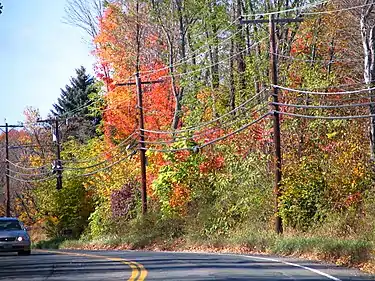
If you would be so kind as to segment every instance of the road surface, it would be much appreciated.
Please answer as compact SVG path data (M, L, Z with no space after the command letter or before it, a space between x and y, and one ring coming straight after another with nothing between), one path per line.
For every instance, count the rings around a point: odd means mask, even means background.
M141 281L145 280L154 281L206 281L210 280L227 281L242 281L246 280L255 281L287 280L306 281L314 281L323 280L328 281L353 280L358 281L375 280L374 277L364 275L357 271L318 263L290 259L259 256L225 255L186 253L152 252L118 251L42 251L44 252L35 251L29 256L18 256L14 254L0 254L0 280L26 281L78 281L82 280L95 281Z

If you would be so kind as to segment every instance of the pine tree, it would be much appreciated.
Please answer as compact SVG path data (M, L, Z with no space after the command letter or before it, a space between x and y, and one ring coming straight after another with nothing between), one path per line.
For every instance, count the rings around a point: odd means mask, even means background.
M77 76L70 79L70 84L65 86L65 89L61 89L61 94L58 99L57 103L53 104L54 109L50 111L54 116L69 120L68 125L69 123L64 139L69 136L73 136L83 142L96 135L96 126L101 122L101 117L90 115L89 107L94 102L89 98L93 94L98 94L99 90L93 77L86 73L86 69L82 66L76 70Z
M63 117L81 116L89 114L88 113L87 105L91 102L90 101L89 95L93 93L97 93L97 89L95 86L95 82L94 78L86 73L86 69L82 66L76 70L77 77L72 77L70 81L70 85L66 85L65 89L61 89L61 94L56 104L53 104L54 110L51 110L51 112L54 116Z

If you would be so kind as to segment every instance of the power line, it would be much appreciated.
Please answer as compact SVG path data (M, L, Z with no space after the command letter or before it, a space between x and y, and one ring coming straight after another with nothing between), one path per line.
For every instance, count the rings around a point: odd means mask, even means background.
M75 108L60 115L55 116L58 118L64 119L64 116L66 120L67 119L74 117L85 117L88 115L74 116L67 116L73 113L78 112L83 109L87 108L93 104L99 101L97 100L89 100L84 104L79 107ZM37 122L27 122L27 124L38 125L41 123L49 123L47 122L41 122L35 121Z
M107 160L103 160L105 161L102 161L98 163L93 164L93 165L82 167L65 167L64 165L64 170L84 170L100 166L100 165L110 162ZM115 157L116 157L122 154L123 153L119 153L114 156Z
M46 168L48 166L50 165L48 164L46 164L42 166L34 167L29 167L21 166L17 164L10 161L11 160L6 160L6 162L7 162L15 167L26 170L36 170Z
M275 54L279 57L289 59L295 61L309 62L309 63L313 62L328 63L347 62L360 62L364 60L362 59L347 59L341 58L343 59L335 58L331 60L329 59L325 60L309 59L301 59L294 56L283 55L281 54Z
M219 141L223 140L236 134L259 122L271 114L268 112L265 114L253 121L232 132L221 137L215 139L200 146L198 147L202 148L207 147L205 146L211 145Z
M295 117L297 117L309 119L314 119L333 120L343 120L358 119L362 119L366 118L375 117L375 115L363 115L345 116L315 116L311 115L297 114L293 113L285 112L278 111L277 113L284 115Z
M107 150L104 152L107 153L113 151L123 146L124 145L132 143L128 141L133 141L135 140L131 138L138 133L134 130L126 139L122 141L114 147ZM61 160L63 164L64 163L77 163L75 164L81 163L85 163L95 161L101 158L101 156L95 156L97 157L87 158L83 160L83 159L76 160L78 159L72 160Z
M7 168L6 170L8 170L8 171L18 175L25 176L39 176L48 175L52 173L50 172L40 172L37 174L24 173L20 172L10 169Z
M218 65L234 57L238 56L238 55L247 51L255 47L267 39L266 37L255 43L252 46L248 47L241 51L216 63L214 63L204 67L183 73L173 74L173 77L181 77L187 75L193 74L199 72L200 72L203 70L211 68L213 66ZM114 108L108 107L104 109L102 109L96 108L103 112L111 110L119 109L121 108ZM170 78L172 74L167 74L169 75L165 75L158 78L160 79L167 78ZM152 72L155 73L158 71L158 70L154 71Z
M245 118L250 116L246 116L238 120L239 116L237 115L232 119L227 121L222 124L220 124L220 127L212 128L205 131L199 132L189 137L178 138L174 140L162 141L145 141L146 144L169 144L181 141L192 140L206 136L222 130L227 130L232 125L245 120ZM259 109L251 112L249 115L257 114L269 106L268 105L267 103L266 105ZM247 108L246 110L245 108L245 112L251 109L252 108Z
M264 93L266 89L263 89L263 90L240 105L238 106L234 109L216 118L206 122L192 126L180 130L168 131L162 131L150 130L144 129L144 132L158 134L168 134L172 135L180 133L188 132L204 126L206 126L216 122L225 117L229 115L231 115L237 112L238 110L242 109L248 104L258 98ZM267 96L264 98L268 98L268 94Z
M295 89L282 86L278 85L270 85L273 87L284 90L292 92L296 92L302 94L321 95L342 95L357 94L370 91L375 90L375 87L371 88L362 89L350 91L329 92L320 92L310 91L299 89Z
M219 65L220 64L237 56L255 47L267 39L267 37L265 37L260 40L260 41L254 43L249 47L248 47L243 50L232 55L216 63L214 63L204 67L186 72L177 74L173 74L173 77L180 77L202 71L203 70L211 68L213 66ZM170 75L166 75L159 77L161 79L166 78L172 76Z
M373 5L375 4L374 2L370 3L361 5L353 6L346 8L338 9L334 10L330 10L317 12L311 12L303 13L303 15L314 15L327 14L338 13L342 12L349 11L361 8Z
M93 175L106 170L111 168L116 165L126 160L130 157L130 155L126 155L128 156L122 158L111 164L107 166L102 168L89 173L76 175L75 176L67 177L70 178L84 177Z
M364 99L369 100L367 99L375 98L375 95L366 95L364 96L359 96L351 98L350 98L330 99L326 98L323 99L324 102L328 102L332 103L352 101ZM307 102L305 101L309 101L310 102L314 100L312 98L307 96L308 97L301 98L303 97L294 97L293 100ZM324 96L320 96L320 98L322 97Z
M210 141L201 145L197 145L193 147L187 147L171 149L157 149L149 148L146 150L153 152L170 152L189 151L193 151L197 149L199 150L200 149L213 144L224 139L225 139L238 133L259 122L271 114L268 111L267 113L247 124L236 130L223 136Z
M17 181L25 183L30 183L41 182L48 181L54 179L56 179L56 176L53 176L41 179L31 179L27 180L25 179L21 179L14 177L10 175L8 175L9 177L10 178Z
M300 7L278 11L265 13L261 13L253 14L243 15L243 17L259 17L273 15L285 13L302 10L310 8L314 8L320 5L322 5L327 3L330 1L323 1L314 4L310 4ZM357 9L369 6L374 5L375 3L370 3L366 4L358 5L340 9L322 11L312 12L302 12L299 14L304 15L315 15L328 14L337 13L354 10Z
M230 59L255 47L268 38L266 37L255 43L254 42L252 46L248 47L241 51L216 63L211 64L207 66L197 69L182 73L175 74L170 74L158 77L160 78L158 79L168 78L172 76L173 75L173 77L179 77L191 74L202 71L203 70L211 68L213 66L218 65ZM159 71L160 70L153 70L150 75ZM164 68L169 68L170 66L166 67Z
M184 73L177 74L173 74L174 77L180 77L198 72L212 67L213 66L220 64L248 50L256 46L265 40L267 38L264 38L259 41L255 43L251 46L235 54L228 58L226 58L216 63L194 70ZM108 107L104 109L102 109L96 108L103 112L115 109L115 108ZM166 76L159 77L159 79L166 78L168 78L172 75L164 75ZM152 73L154 73L158 71L160 71L160 69L158 70L153 70Z
M182 60L177 61L176 63L168 66L157 69L145 71L141 71L138 73L143 74L151 74L162 71L163 70L167 70L171 68L172 67L176 67L180 65L182 65L186 63L190 60L197 56L201 56L209 52L209 50L206 51L202 53L198 52L205 47L209 47L207 43L207 41L204 45L195 50L187 57ZM230 30L230 28L236 24L240 17L239 17L232 21L223 31L219 31L222 33ZM223 43L234 37L236 35L242 31L238 31L233 34L219 43L218 46L223 45ZM200 37L200 36L205 34L207 32L205 31L200 34L195 36L196 37Z
M271 104L275 104L281 106L298 108L309 109L334 109L343 108L358 107L362 107L366 106L375 105L375 102L362 103L354 104L335 105L316 105L318 106L310 105L291 104L281 103L276 103L272 102Z
M79 107L75 108L70 111L64 113L60 115L57 116L60 118L65 117L69 117L67 116L73 113L78 112L82 110L87 108L94 103L99 102L96 100L90 100L83 105Z
M290 8L292 9L287 9L279 11L270 12L262 13L250 14L244 15L241 17L263 17L272 15L285 14L283 13L296 12L302 10L313 8L318 7L316 6L322 5L328 3L328 1L323 1L312 4L307 4L300 7ZM303 14L305 14L304 12Z
M96 174L102 171L104 171L124 161L130 157L130 155L120 159L113 163L107 166L89 173L84 174L80 174L73 176L67 176L67 178L71 178L84 177ZM27 183L41 182L50 180L56 178L56 176L47 177L42 179L31 179L25 180L27 179L22 179L11 176L8 176L11 178L17 181Z
M367 85L367 82L363 81L364 82L350 83L346 84L342 84L327 86L311 87L309 88L312 90L329 89L341 88L348 87L352 87L360 85ZM370 82L368 83L373 83L374 81Z
M34 167L29 167L21 166L8 160L5 161L8 162L15 167L18 168L26 170L39 170L44 169L50 165L48 164L42 166ZM81 159L77 161L77 160L72 161L66 160L61 160L62 163L85 163L94 161L101 158L98 155L97 157L83 160ZM114 150L119 148L119 147L130 143L126 143L132 136L136 134L136 132L133 132L130 136L115 147L108 150L105 152L107 153ZM86 169L92 167L92 166L88 166L86 167L79 167L75 168L71 167L64 167L64 169ZM97 166L101 164L108 162L106 161L102 161L104 162L97 163L93 165L93 166ZM119 155L120 153L116 154Z
M198 132L190 136L185 136L187 137L181 136L173 136L177 142L178 141L189 140L193 138L203 137L207 135L209 135L217 131L218 131L229 128L232 125L245 120L247 118L251 116L260 112L267 107L268 107L268 104L264 104L261 108L257 109L246 115L242 117L239 116L242 115L249 111L249 110L253 109L257 106L261 105L262 104L257 104L253 106L248 108L245 108L242 110L240 115L234 115L232 119L227 120L224 122L219 124L220 126L221 127L207 128L206 130ZM152 143L156 144L160 143L164 143L165 142L146 142L148 143ZM171 143L176 142L172 140L170 141L166 141L165 143ZM190 132L192 131L187 131Z

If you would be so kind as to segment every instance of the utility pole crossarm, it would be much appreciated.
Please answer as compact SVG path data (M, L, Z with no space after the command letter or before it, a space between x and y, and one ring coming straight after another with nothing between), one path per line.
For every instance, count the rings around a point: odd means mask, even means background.
M0 128L22 128L25 126L21 125L0 125Z
M164 80L156 80L152 81L142 81L141 84L143 85L147 84L150 85L164 82ZM137 85L137 82L122 82L124 83L120 83L114 84L117 86L126 86Z

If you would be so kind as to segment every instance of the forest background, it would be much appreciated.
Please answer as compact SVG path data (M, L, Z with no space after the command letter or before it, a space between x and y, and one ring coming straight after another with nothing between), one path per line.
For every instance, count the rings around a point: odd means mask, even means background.
M8 203L10 215L20 217L32 230L37 247L101 247L177 249L229 249L233 251L255 251L285 254L305 254L347 265L358 265L366 269L373 268L372 254L375 240L374 152L375 148L375 39L375 3L369 0L321 1L293 0L278 1L256 0L126 0L71 0L66 7L66 22L83 29L90 35L92 51L97 60L92 76L82 67L61 92L61 96L52 107L50 119L42 122L38 109L26 108L24 128L9 131L9 158L0 150L1 187L6 195L6 177L10 180L9 202L4 194L1 199L0 215L6 215ZM278 160L275 156L275 116L280 117L281 181L275 191L274 180ZM142 205L141 152L146 154L147 213ZM270 49L269 17L275 20L276 49ZM278 84L272 80L272 60L277 63ZM283 233L275 233L275 222L282 221ZM276 22L285 18L302 20L294 22ZM265 23L250 24L245 21L255 19ZM3 132L0 137L4 147L6 137ZM56 157L57 145L61 151L60 159ZM55 180L61 175L61 187ZM143 82L138 89L135 82ZM142 104L138 99L142 90Z

